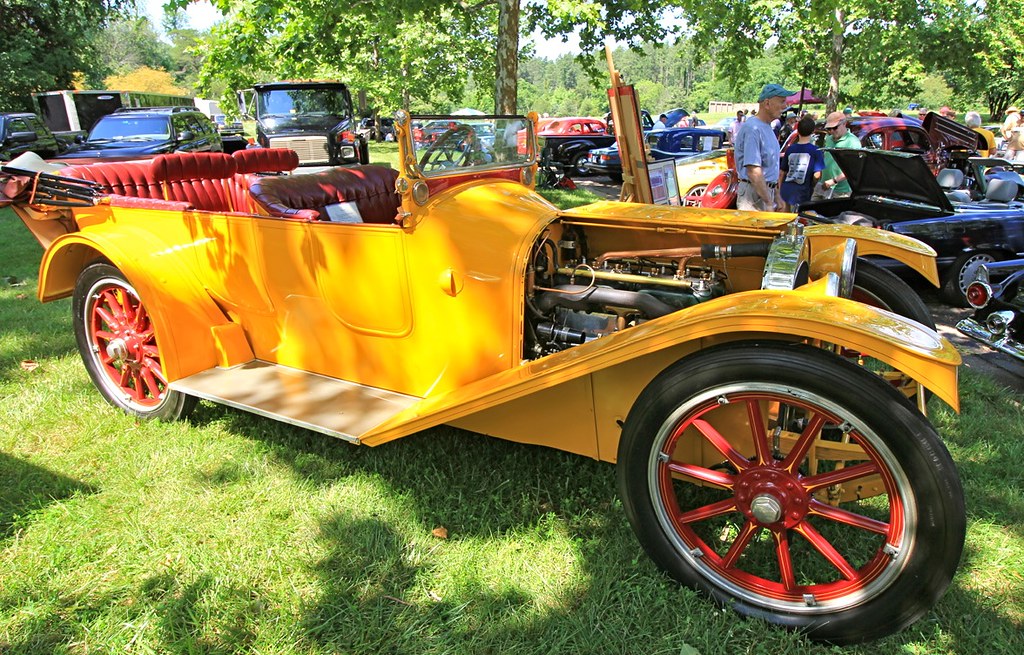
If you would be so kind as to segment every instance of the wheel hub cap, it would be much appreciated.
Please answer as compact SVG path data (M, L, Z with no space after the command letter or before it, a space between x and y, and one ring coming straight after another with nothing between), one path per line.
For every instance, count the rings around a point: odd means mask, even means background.
M780 502L772 496L765 494L756 496L750 503L750 510L753 515L759 522L768 524L777 522L781 518L782 512L782 507Z
M734 489L737 508L752 521L761 526L773 529L791 529L804 519L809 508L810 496L797 475L771 465L750 468L739 475Z
M125 360L128 355L128 348L124 339L119 338L115 338L108 343L106 350L107 355L114 360L120 362Z

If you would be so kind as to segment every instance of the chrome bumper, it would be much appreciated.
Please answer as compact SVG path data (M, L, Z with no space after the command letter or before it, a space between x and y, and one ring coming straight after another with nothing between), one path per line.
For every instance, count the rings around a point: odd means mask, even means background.
M995 350L1006 353L1024 362L1024 345L1018 342L1005 333L995 333L986 326L978 322L973 318L967 318L957 322L956 327L961 333L986 345Z

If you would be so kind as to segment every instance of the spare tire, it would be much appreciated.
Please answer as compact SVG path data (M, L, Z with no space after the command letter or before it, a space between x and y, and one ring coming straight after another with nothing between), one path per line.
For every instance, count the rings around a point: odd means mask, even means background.
M739 180L736 171L728 168L710 182L700 200L700 206L710 208L734 208L736 203L737 189Z

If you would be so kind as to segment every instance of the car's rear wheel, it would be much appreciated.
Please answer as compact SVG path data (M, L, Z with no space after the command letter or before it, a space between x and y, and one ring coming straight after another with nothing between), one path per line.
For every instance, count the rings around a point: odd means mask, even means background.
M842 644L875 639L902 629L921 617L936 603L950 583L961 554L965 532L963 493L953 462L932 426L899 394L865 370L827 352L807 346L743 343L704 351L677 363L656 377L640 395L626 420L618 452L618 482L627 515L648 555L674 578L702 590L739 613L807 632L815 638Z
M195 398L170 389L163 372L162 361L153 321L135 289L118 269L105 263L97 263L87 267L78 278L72 303L73 323L79 350L86 368L95 385L107 401L126 412L140 417L173 420L185 417L195 407Z
M980 266L997 261L1001 258L998 254L984 251L976 251L961 254L947 271L942 289L943 295L947 302L954 306L967 308L966 289L974 280Z
M607 174L614 183L619 184L623 184L623 176L621 172L611 172Z

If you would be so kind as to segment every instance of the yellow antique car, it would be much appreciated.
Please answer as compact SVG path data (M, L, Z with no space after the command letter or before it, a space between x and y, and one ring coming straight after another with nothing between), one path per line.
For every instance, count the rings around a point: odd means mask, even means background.
M956 468L924 412L925 390L956 408L958 353L930 327L927 312L898 279L857 258L869 254L896 258L937 282L933 251L919 242L882 231L848 226L802 226L793 215L601 202L563 212L533 191L536 162L532 116L412 117L400 111L394 120L401 149L399 169L371 166L294 175L295 153L270 149L160 156L150 161L71 166L53 173L17 161L5 167L4 188L17 213L44 246L38 293L42 302L72 296L74 328L84 364L104 399L131 414L169 420L184 417L199 399L222 403L371 447L444 423L523 443L544 445L616 464L623 506L645 550L666 572L738 611L839 643L877 638L908 626L935 605L954 575L964 542L965 507ZM450 120L448 129L430 144L415 145L411 121ZM516 146L521 129L529 130L528 147Z

